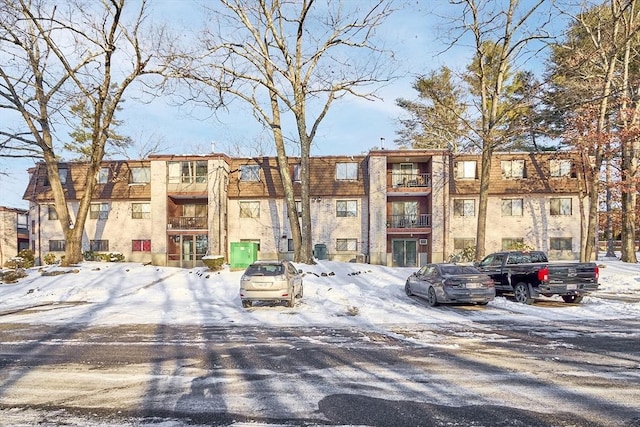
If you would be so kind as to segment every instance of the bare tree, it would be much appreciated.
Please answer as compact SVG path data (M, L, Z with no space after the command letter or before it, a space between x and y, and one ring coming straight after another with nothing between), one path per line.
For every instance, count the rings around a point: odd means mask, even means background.
M0 0L0 51L6 60L0 61L0 107L12 112L21 119L24 130L0 130L7 155L33 156L44 160L58 215L66 243L64 264L72 264L82 260L82 236L96 181L96 176L105 152L105 146L110 136L114 115L127 88L142 75L149 73L153 55L145 52L139 38L147 5L147 1L138 2L138 10L125 9L125 0L103 0L99 2L34 0ZM60 144L56 137L56 126L62 127L72 119L71 106L83 97L86 101L87 115L85 124L90 130L88 157L88 171L84 179L84 190L74 221L58 172Z
M335 101L347 95L373 100L375 90L379 84L390 79L388 62L392 54L382 49L375 39L377 29L392 12L389 0L378 0L371 2L297 0L222 0L220 6L210 11L212 26L204 37L204 45L183 57L173 56L176 75L185 77L210 87L213 105L227 94L246 103L252 108L255 117L269 129L273 136L285 195L294 246L294 261L313 263L311 233L309 181L309 161L312 144L321 123ZM302 212L301 223L296 213L296 202L289 168L286 135L296 135L294 144L299 149L301 160L301 196Z
M509 118L514 106L506 108L511 70L522 57L529 45L548 37L545 28L551 18L549 14L542 11L546 4L545 0L537 0L524 4L518 0L509 0L503 9L501 2L494 2L483 0L449 0L453 4L461 7L460 25L453 30L457 31L456 42L460 42L467 33L471 36L474 53L473 63L468 69L470 73L467 80L478 100L475 106L480 120L472 129L476 143L481 148L480 187L476 243L476 260L481 259L485 253L487 210L489 191L489 178L492 155L497 148L504 145L508 139L510 122Z

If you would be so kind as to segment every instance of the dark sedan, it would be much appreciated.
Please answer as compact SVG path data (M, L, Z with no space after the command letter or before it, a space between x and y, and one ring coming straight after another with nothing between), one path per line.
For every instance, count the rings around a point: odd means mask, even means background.
M485 305L495 297L495 287L492 279L487 275L479 271L476 267L442 263L425 265L407 279L405 286L407 296L418 296L426 299L430 306L435 306L441 303L474 303Z

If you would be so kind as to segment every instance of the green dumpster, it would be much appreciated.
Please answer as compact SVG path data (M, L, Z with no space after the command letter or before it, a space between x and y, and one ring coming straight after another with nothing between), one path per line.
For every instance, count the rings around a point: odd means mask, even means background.
M249 265L257 260L258 252L258 244L254 242L230 242L230 268L237 269L247 268Z
M314 245L314 255L316 259L321 260L326 260L328 257L327 252L327 248L326 244L318 244Z

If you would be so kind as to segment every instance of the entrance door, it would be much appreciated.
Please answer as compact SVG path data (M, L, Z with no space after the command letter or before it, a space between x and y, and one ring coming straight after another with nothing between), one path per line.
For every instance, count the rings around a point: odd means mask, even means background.
M186 268L190 268L194 267L194 236L190 235L182 235L181 252L181 267Z
M392 240L392 252L393 266L402 267L417 267L417 240Z

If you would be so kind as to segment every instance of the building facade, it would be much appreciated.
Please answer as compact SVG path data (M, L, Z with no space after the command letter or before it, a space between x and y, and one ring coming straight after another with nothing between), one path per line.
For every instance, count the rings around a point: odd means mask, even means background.
M21 250L29 248L29 234L28 211L23 209L12 208L0 206L0 267L4 266L7 261L14 257L16 257Z
M280 173L291 175L297 202L300 206L300 158L289 158L288 171L281 171L274 157L230 157L222 153L200 156L154 155L139 161L105 161L98 175L98 185L86 225L82 248L89 251L122 253L126 260L187 268L199 265L204 254L223 255L229 261L231 242L256 242L260 259L292 258L293 244ZM480 155L453 154L445 150L376 150L360 156L332 156L312 157L310 161L310 210L313 246L326 248L326 257L331 260L365 262L393 266L419 266L429 262L444 261L467 246L475 246L479 195ZM553 258L577 259L588 206L581 155L573 152L522 153L498 153L493 156L489 189L486 251L494 251L522 244L549 252ZM24 196L30 203L30 215L33 220L30 245L39 260L48 253L62 254L65 245L44 166L38 165L30 170L30 182ZM77 209L86 168L82 163L60 163L60 174L73 214Z

